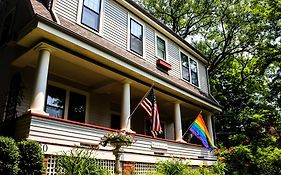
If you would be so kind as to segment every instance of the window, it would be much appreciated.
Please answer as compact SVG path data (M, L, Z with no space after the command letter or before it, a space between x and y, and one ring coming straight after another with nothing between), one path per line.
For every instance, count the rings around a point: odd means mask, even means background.
M182 78L188 81L190 81L189 64L188 57L182 53L181 52L181 57L182 71Z
M157 57L162 58L160 59L166 60L166 44L164 40L157 36L156 38L157 40L156 44L157 42Z
M46 102L45 111L51 115L49 116L53 116L58 118L67 118L70 120L80 122L85 122L86 110L86 96L84 95L79 94L75 92L70 91L50 85L48 85L47 88ZM67 112L67 116L65 117L65 116Z
M83 3L82 14L81 23L92 29L96 31L99 31L100 19L100 18L101 0L84 0Z
M139 23L133 19L130 19L130 50L142 56L143 54L143 26Z
M85 122L86 106L86 97L83 95L78 94L74 92L70 92L69 97L69 102L68 115L68 119L71 120L84 123Z
M182 78L187 81L192 83L193 85L198 86L199 86L198 75L198 71L197 62L194 60L190 58L186 55L181 52L180 54L181 56L182 75Z
M64 118L65 101L66 97L66 91L62 89L49 85L48 84L47 91L46 108L46 112L49 113L50 116L54 116L58 118Z
M191 73L191 80L192 84L196 85L197 87L198 85L198 75L197 64L194 60L190 59L190 65L191 69L190 67Z

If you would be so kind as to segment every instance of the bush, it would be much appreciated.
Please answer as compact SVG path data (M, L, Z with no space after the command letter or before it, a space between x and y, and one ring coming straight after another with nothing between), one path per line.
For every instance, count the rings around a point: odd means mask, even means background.
M20 153L20 160L19 167L20 169L18 174L21 175L40 175L43 165L43 155L41 147L38 142L29 140L27 141L22 141L18 143L18 145Z
M10 138L4 137L0 137L0 174L7 175L16 175L19 169L18 167L19 159L19 151L17 146L14 140Z
M225 175L225 164L219 162L213 166L200 166L196 169L192 169L192 167L182 161L178 159L170 159L170 160L158 162L156 165L156 170L158 170L154 173L148 173L148 175Z
M62 152L62 154L57 156L56 163L58 166L56 170L56 172L63 174L72 175L105 175L110 174L100 166L95 158L92 157L92 150L87 150L75 148L67 152Z
M281 149L270 147L266 147L268 148L258 148L257 152L256 161L257 168L258 172L256 174L264 175L281 174Z
M169 159L171 160L162 161L157 163L156 166L157 172L161 173L165 175L181 175L185 169L186 170L188 168L188 164L184 163L181 161L177 159Z
M218 159L226 164L227 174L238 175L249 175L256 171L254 164L254 160L255 156L254 157L252 149L250 146L241 145L237 146L236 146L229 149L224 148L219 150L217 153Z

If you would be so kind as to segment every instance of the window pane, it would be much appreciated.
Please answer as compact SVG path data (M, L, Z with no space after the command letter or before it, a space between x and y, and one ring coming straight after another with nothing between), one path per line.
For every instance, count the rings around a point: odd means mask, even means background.
M85 122L86 104L86 97L83 95L78 94L73 92L70 92L69 101L68 118L70 120L84 123Z
M182 53L181 54L181 58L182 66L188 68L189 68L188 57Z
M197 64L194 60L190 59L191 74L192 82L191 80L192 84L193 84L197 86L198 86L198 75Z
M192 84L196 85L197 87L198 85L198 77L197 73L191 72L192 82Z
M182 70L182 75L183 79L188 80L186 81L190 81L189 70L189 68L183 67Z
M166 53L165 48L165 41L162 39L158 37L157 38L157 56L163 59L166 59L166 56L165 51Z
M130 40L131 47L130 49L135 52L141 55L143 55L143 45L142 41L141 41L137 38L132 35L131 36L131 42Z
M197 65L195 61L191 59L190 58L190 62L191 66L190 64L191 70L191 71L197 73Z
M84 0L84 5L91 9L97 13L99 14L100 12L100 0Z
M64 112L65 99L66 95L66 91L62 89L49 85L47 87L46 110L46 112L49 113L50 116L54 116L58 118L63 118Z
M90 10L84 7L83 10L82 18L82 22L80 22L97 31L98 31L99 25L99 15L98 15Z
M138 23L131 19L131 34L133 34L133 35L141 40L142 40L143 31L142 30L142 26Z
M161 51L163 50L157 49L157 56L160 58L165 60L166 56L165 58L165 52Z

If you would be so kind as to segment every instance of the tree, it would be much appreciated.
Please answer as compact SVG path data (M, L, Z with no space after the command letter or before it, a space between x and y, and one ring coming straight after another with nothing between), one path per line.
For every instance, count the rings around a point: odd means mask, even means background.
M163 0L159 1L151 0L145 0L142 4L152 14L185 39L191 40L193 45L204 53L208 61L208 68L211 80L211 90L216 99L224 106L221 114L216 116L217 122L216 129L218 133L218 139L219 143L225 146L224 150L220 150L221 159L227 163L227 167L230 171L226 174L275 174L280 172L277 162L281 161L280 151L281 143L281 90L281 39L280 35L281 31L281 0L212 0L205 4L204 1L199 1L196 7L196 0L183 1ZM188 15L179 15L182 13L188 13ZM265 160L259 160L260 156Z
M137 0L138 3L144 7L146 11L147 11L151 14L169 27L183 38L185 38L190 35L197 34L201 27L208 27L212 23L211 21L214 11L215 0Z

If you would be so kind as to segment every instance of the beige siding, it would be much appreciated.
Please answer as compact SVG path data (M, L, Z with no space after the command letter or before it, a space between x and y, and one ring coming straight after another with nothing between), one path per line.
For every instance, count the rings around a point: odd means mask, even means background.
M147 26L145 28L145 56L146 56L145 59L150 63L156 65L155 46L155 33L151 27Z
M57 0L56 3L55 9L56 13L68 19L73 22L76 22L77 19L78 5L79 0Z
M200 84L200 88L203 92L208 93L210 92L208 92L208 88L207 77L206 68L202 63L198 62L199 78Z
M172 66L172 70L169 71L169 74L176 77L180 78L181 77L180 74L180 62L179 51L179 47L177 46L173 43L169 41L168 40L167 46L168 56L168 60L169 62Z
M127 37L128 33L127 28L128 24L128 15L126 10L111 0L105 0L104 3L104 18L103 31L103 35L106 39L114 44L115 44L124 49L128 48L127 47Z
M110 100L110 96L108 95L101 95L93 93L92 92L90 99L90 111L88 123L93 124L97 124L101 126L107 127L111 127L111 119Z

